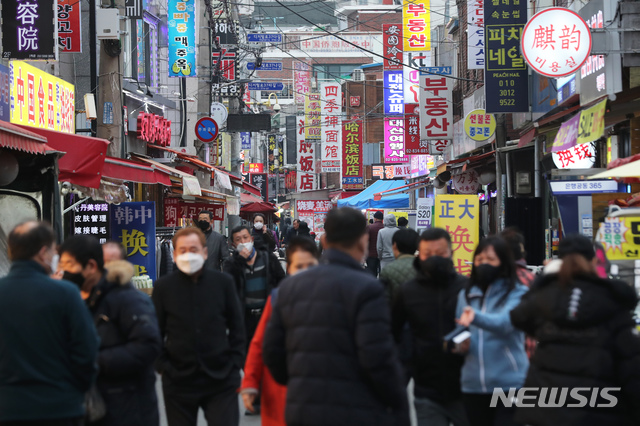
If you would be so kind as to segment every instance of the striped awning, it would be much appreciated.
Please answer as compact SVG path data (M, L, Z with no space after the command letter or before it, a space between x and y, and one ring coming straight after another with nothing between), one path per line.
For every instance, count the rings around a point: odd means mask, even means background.
M47 145L47 138L39 135L7 122L0 121L0 147L35 154L44 154L57 152L56 150Z

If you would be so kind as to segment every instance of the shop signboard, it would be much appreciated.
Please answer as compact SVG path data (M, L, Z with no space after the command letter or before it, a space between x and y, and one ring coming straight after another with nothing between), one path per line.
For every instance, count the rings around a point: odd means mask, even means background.
M324 222L325 224L327 214L332 207L332 202L325 200L296 200L296 212L298 219L307 223L311 232L315 233L318 241L324 232Z
M532 112L545 113L556 107L559 103L559 93L555 86L560 84L559 82L536 73L532 73ZM575 80L574 82L574 91L575 89Z
M523 0L513 1L499 1L485 2L484 22L485 26L485 83L486 111L490 113L502 113L529 112L529 97L528 70L524 59L521 53L520 40L522 31L527 21L527 2Z
M588 181L550 181L550 187L554 195L586 195L594 193L608 193L619 192L620 188L618 182L611 180L592 180Z
M405 52L403 55L404 61L403 74L404 96L404 104L419 104L420 100L420 69L431 66L431 52L427 51L422 52Z
M220 83L224 86L228 85L229 82L234 82L237 78L238 74L237 70L238 60L238 48L224 48L224 47L218 50L212 50L212 68L217 71L214 74L214 82ZM252 87L255 83L248 83L249 90L260 90ZM222 76L224 80L219 80ZM239 85L233 84L234 87Z
M10 95L11 91L10 86L10 72L9 68L3 65L0 65L0 121L10 122Z
M580 120L580 115L579 113L563 123L562 124L554 140L551 151L554 152L564 151L576 145Z
M372 180L374 181L382 179L384 180L403 179L411 176L411 163L394 164L374 163L372 166Z
M74 53L81 53L82 49L81 24L81 8L80 3L76 0L58 0L57 4L58 32L58 44L61 52Z
M478 173L473 169L469 170L459 174L452 177L453 186L456 191L461 194L477 194L480 186Z
M448 66L446 67L428 67L421 69L420 76L420 85L421 89L420 102L420 140L449 140L453 139L453 101L452 96L453 88L452 67Z
M552 152L552 158L554 163L558 169L586 169L594 167L595 161L596 153L594 144L590 143L585 144L578 144L566 150L556 152Z
M298 191L303 191L314 190L316 186L316 167L314 141L310 140L305 140L305 128L304 124L305 120L302 116L296 116L296 137L298 149L297 150L297 165L296 186Z
M75 133L75 96L74 85L51 75L22 61L10 61L10 122L27 126L58 131L66 133Z
M167 6L168 22L168 27L167 31L168 39L168 43L169 77L197 77L196 46L196 17L195 2L182 1L176 0L168 0Z
M118 205L112 205L110 214L111 228L111 239L120 242L126 252L126 260L133 264L135 271L135 276L148 275L152 280L156 280L156 243L155 239L156 231L155 202L125 202Z
M321 84L321 100L320 104L321 110L321 142L322 146L321 153L321 172L341 172L342 137L341 134L342 126L341 122L342 106L342 88L340 84L335 82Z
M2 59L8 60L12 59L25 60L56 60L58 51L58 40L56 36L56 18L54 14L54 5L51 1L39 0L22 1L18 0L2 0Z
M250 184L256 186L260 191L263 201L268 201L268 181L266 173L250 173Z
M251 132L240 132L241 148L241 149L246 150L251 149Z
M434 158L430 155L411 155L411 173L410 177L413 178L425 176L429 175L430 169L434 167Z
M320 93L309 93L305 98L305 115L304 132L306 140L320 140L321 122L321 118Z
M403 66L403 37L402 26L398 24L383 24L382 26L384 54L383 67L384 70L402 70Z
M404 130L405 120L399 116L398 118L385 118L384 125L384 132L385 136L384 143L384 163L401 163L408 162L410 158L406 155L405 148L405 128Z
M640 259L640 217L606 217L604 223L600 223L596 236L596 241L600 242L604 247L606 256L608 260L633 260Z
M484 69L485 65L485 56L484 17L484 0L467 0L467 62L468 69Z
M198 216L201 211L208 211L212 213L214 220L223 221L224 217L225 206L221 204L214 204L203 202L191 202L176 198L165 198L163 202L164 208L164 227L191 226L195 226L198 220Z
M383 82L384 86L383 90L384 108L384 113L386 116L391 115L402 115L404 111L403 73L402 70L395 70L391 71L385 70L383 73Z
M447 230L451 238L451 246L453 253L454 266L457 272L462 275L469 276L471 272L471 268L473 260L473 253L479 241L479 199L476 193L472 195L436 195L435 202L435 226Z
M137 19L143 19L143 0L125 0L125 14L128 18Z
M284 160L284 156L282 144L282 136L275 134L267 134L268 153L269 169L268 171L270 175L280 173Z
M307 54L312 53L356 53L361 54L362 50L371 50L374 37L370 33L360 34L346 33L342 32L339 36L329 35L322 35L318 36L317 33L295 34L285 33L286 40L284 46L290 50L297 49L301 50Z
M355 120L344 123L342 133L343 138L342 153L342 188L345 190L362 190L364 186L362 146L362 120Z
M583 144L594 141L600 138L604 135L604 117L607 103L607 99L603 100L590 108L581 111L579 127L577 139L577 144Z
M231 20L221 19L217 19L213 21L213 34L215 34L217 45L226 46L237 46L238 42L238 27L237 22Z
M97 237L102 245L111 237L109 226L110 212L108 203L104 202L97 202L89 201L75 206L73 209L73 222L71 232L75 235L91 235Z
M484 109L477 109L472 111L465 117L464 126L466 135L475 141L483 141L489 139L495 133L496 127L496 121L493 114L487 114Z
M423 148L421 145L420 137L419 104L405 104L404 128L405 134L404 136L405 150L406 155L414 155L429 152L426 141Z
M249 165L248 172L251 173L263 173L264 169L264 165L261 163L250 163Z
M404 52L413 51L430 51L430 45L431 31L430 0L417 0L409 2L407 1L403 2L403 26Z
M137 138L153 144L156 144L160 146L169 146L171 142L171 121L157 115L144 112L140 112L137 117L136 123L137 127Z
M419 229L427 229L431 228L432 224L434 203L434 198L418 198L416 202L417 208L416 227Z

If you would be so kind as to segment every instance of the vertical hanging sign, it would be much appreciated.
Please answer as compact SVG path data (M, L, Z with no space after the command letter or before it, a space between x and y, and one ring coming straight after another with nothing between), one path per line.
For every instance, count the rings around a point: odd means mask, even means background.
M341 134L342 94L341 85L338 83L323 83L321 86L321 100L320 104L322 117L321 122L321 135L322 149L321 158L322 172L341 172L341 145L342 141Z
M502 113L529 112L528 71L520 46L522 31L527 22L527 1L523 0L486 2L484 13L486 55L485 60L485 83L486 113Z
M420 85L421 89L420 102L420 138L423 140L448 140L453 139L453 104L452 97L453 79L449 78L452 74L452 67L428 67L422 69L420 77Z
M310 72L311 68L308 63L299 61L294 61L294 74L295 96L295 104L300 106L304 106L305 102L306 95L310 92L311 86L311 81Z
M402 163L407 162L411 159L405 155L405 139L404 120L401 116L397 118L385 118L384 127L385 135L384 158L384 163Z
M58 0L57 6L58 28L58 40L59 48L62 52L77 53L81 53L81 11L80 3L76 0Z
M111 221L111 238L121 243L126 253L126 260L133 264L136 276L148 275L152 280L156 280L156 250L155 237L156 233L155 202L126 202L111 207L110 217Z
M304 125L305 119L301 116L296 116L296 138L298 150L297 151L297 171L296 178L297 182L296 187L298 191L306 191L315 189L316 171L316 165L314 147L314 142L310 140L305 140L305 130Z
M406 1L403 2L403 26L404 48L404 52L413 51L426 51L430 50L430 34L431 30L430 13L430 0L417 0L412 2Z
M316 93L309 93L305 98L305 113L304 138L307 140L320 140L321 109L320 104L320 94Z
M385 115L402 115L404 111L403 74L402 70L396 70L394 71L384 71L384 86L383 90L384 96L384 111Z
M56 59L58 51L58 42L56 34L56 22L53 2L44 0L31 0L27 1L13 0L2 0L2 59L45 60Z
M343 147L342 157L343 161L342 168L342 188L346 190L360 190L364 188L362 157L362 120L354 120L344 124L342 132L343 140Z
M195 2L190 0L181 1L175 0L168 0L168 33L169 67L169 77L196 77L196 19Z
M383 40L384 57L383 68L385 70L402 70L403 66L403 34L401 25L397 24L382 24Z
M484 13L484 0L468 0L467 5L467 23L468 27L467 34L467 57L468 69L484 69L485 65Z

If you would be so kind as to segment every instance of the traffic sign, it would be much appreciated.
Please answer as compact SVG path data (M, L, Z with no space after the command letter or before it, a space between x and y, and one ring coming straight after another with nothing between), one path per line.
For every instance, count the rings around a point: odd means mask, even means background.
M275 43L282 43L282 33L248 33L247 36L247 42L254 42Z
M219 132L219 127L215 120L210 117L204 117L199 120L196 124L195 129L196 136L200 141L205 142L212 142L218 136Z
M283 67L282 62L263 62L261 66L257 68L258 70L265 71L282 71ZM247 68L248 70L252 70L256 69L255 64L255 62L248 62L247 64Z
M282 91L284 88L284 84L280 82L279 83L263 82L255 82L251 83L248 83L248 90L265 91Z

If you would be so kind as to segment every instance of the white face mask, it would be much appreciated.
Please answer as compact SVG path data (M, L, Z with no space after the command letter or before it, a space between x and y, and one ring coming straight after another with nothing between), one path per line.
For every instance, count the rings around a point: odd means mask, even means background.
M57 270L60 257L58 254L54 254L52 257L50 265L52 274L56 272Z
M192 275L197 272L201 270L204 264L205 259L202 255L197 253L188 252L180 255L176 257L176 265L180 271L188 275Z
M238 252L242 252L245 248L250 251L252 251L253 247L253 242L251 241L249 242L237 244L237 250Z
M258 222L254 223L254 228L257 230L262 230L262 229L264 225L262 222Z

